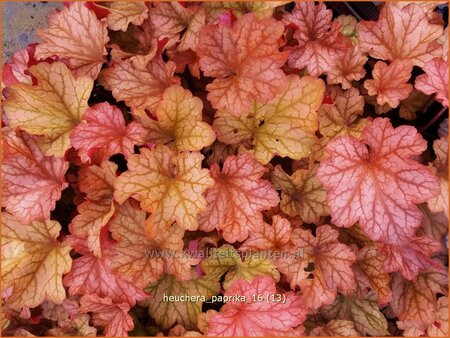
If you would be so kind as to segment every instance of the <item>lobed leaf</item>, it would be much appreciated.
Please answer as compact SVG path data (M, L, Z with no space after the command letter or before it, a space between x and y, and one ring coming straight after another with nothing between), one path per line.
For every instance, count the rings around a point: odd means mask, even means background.
M336 138L330 141L326 148L328 158L321 162L317 177L328 191L327 198L333 223L339 226L348 227L359 221L361 226L371 239L394 244L410 239L417 228L421 224L423 217L416 205L436 196L439 190L439 186L437 178L428 168L414 161L412 157L421 154L426 148L426 142L413 127L405 126L393 128L388 119L377 118L363 130L362 140L346 136Z
M286 85L286 77L280 68L285 62L288 57L287 53L279 51L279 40L283 33L284 28L282 24L270 18L260 20L253 14L249 13L237 20L233 27L227 27L221 24L207 25L201 29L198 44L197 53L200 58L199 62L205 76L214 77L214 81L207 85L208 99L216 109L229 111L233 116L241 116L250 109L253 101L267 102L283 91Z
M284 91L268 103L260 103L254 102L247 114L238 117L226 111L221 111L217 113L213 124L218 140L224 143L233 145L248 142L251 153L263 164L267 164L275 155L299 159L309 155L311 147L316 140L315 133L318 127L317 112L323 99L324 85L322 80L307 76L302 78L290 74L287 78L288 86Z
M70 164L63 159L44 155L38 145L38 139L23 132L16 133L6 128L2 130L3 138L2 191L2 205L7 211L11 213L22 223L26 224L36 220L45 220L50 218L50 213L55 207L56 201L60 199L61 193L68 185L64 176Z
M81 2L75 2L66 7L61 11L54 12L49 18L49 28L38 29L36 33L44 42L37 45L35 54L36 58L41 60L55 56L55 55L62 59L66 59L70 68L77 77L86 75L95 80L102 66L106 59L107 52L105 46L109 39L107 32L106 23L98 20L94 13L90 10Z
M62 226L57 221L47 220L43 222L37 221L22 225L12 214L2 213L2 284L5 289L12 287L12 294L7 298L8 306L13 309L18 310L24 307L35 308L45 300L60 304L66 299L66 293L62 281L62 275L70 271L72 266L72 260L70 256L71 246L66 242L57 241Z
M226 240L231 243L245 240L251 232L263 226L263 218L261 212L277 205L279 198L276 192L268 181L260 179L266 170L250 153L236 156L228 156L225 161L222 169L215 163L210 166L211 176L215 181L215 185L206 192L206 209L199 216L199 229L205 231L211 231L215 228L220 231Z
M93 80L83 76L75 78L65 64L58 62L53 64L41 63L30 68L31 74L36 78L37 84L16 83L7 88L7 98L4 102L4 109L10 127L18 128L32 135L45 136L39 143L43 151L47 156L53 155L57 157L63 157L65 152L70 146L69 136L75 126L80 123L88 107L87 102L93 87Z

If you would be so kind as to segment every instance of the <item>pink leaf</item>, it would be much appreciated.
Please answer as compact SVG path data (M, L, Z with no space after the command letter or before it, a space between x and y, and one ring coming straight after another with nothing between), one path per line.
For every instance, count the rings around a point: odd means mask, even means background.
M241 298L236 301L229 301L221 308L220 312L209 320L207 336L266 336L271 335L282 336L286 336L292 333L294 327L299 326L305 319L306 315L306 311L300 297L292 292L284 293L277 291L274 280L270 277L260 277L255 278L251 284L241 279L235 281L230 288L224 295L225 297L235 295L245 297L245 301ZM278 302L270 301L272 295L280 295L281 299L285 297L285 302ZM260 294L262 301L254 300Z
M379 253L384 256L384 272L391 272L398 271L407 279L412 280L417 276L419 272L428 270L431 266L436 265L435 261L430 257L440 249L440 243L425 236L420 237L414 237L405 242L390 245L388 244L379 244L378 249Z
M340 33L341 27L340 23L336 21L332 23L332 11L326 9L325 3L320 3L316 5L312 2L299 2L291 13L286 14L283 18L284 25L295 25L297 29L294 34L294 38L298 41L298 46L293 47L288 61L290 66L298 69L307 68L310 75L317 76L330 70L335 66L336 62L344 56L348 49L351 49L351 40Z
M437 93L436 97L438 101L442 103L444 106L448 106L448 84L449 80L448 69L448 63L441 58L434 58L423 66L425 74L417 76L415 83L415 88L429 95Z
M205 211L201 213L199 220L201 230L206 231L211 231L215 228L222 232L225 239L229 242L242 241L246 239L251 231L264 226L261 211L266 210L276 205L279 201L278 195L271 185L269 181L260 179L266 170L251 154L245 154L237 156L230 156L225 160L222 172L217 164L211 164L211 174L216 182L214 186L206 192L207 207Z
M68 186L64 176L70 164L63 159L50 156L45 156L42 152L37 143L37 137L31 136L23 132L17 133L3 128L3 152L2 177L3 181L2 194L2 205L6 210L10 212L22 223L29 223L35 220L45 220L50 218L50 213L55 207L55 202L61 198L61 192Z
M138 122L132 122L126 125L122 113L118 107L113 106L106 102L104 102L87 109L83 118L84 121L75 127L70 137L72 145L78 150L80 157L83 162L90 162L93 156L93 152L101 152L101 160L106 160L112 155L119 153L124 154L126 158L130 155L134 153L134 145L140 145L144 143L144 139L146 135L146 131Z
M415 128L408 126L402 126L394 129L388 119L377 118L363 130L362 141L350 136L338 137L330 141L326 147L328 158L321 162L317 177L328 190L327 199L333 223L338 226L349 227L358 222L371 239L393 244L407 240L412 237L416 229L421 224L423 216L416 205L426 201L435 196L439 193L439 181L429 168L417 163L413 158L423 152L426 148L426 142L417 132Z
M80 300L80 312L92 312L92 322L97 326L103 326L104 330L103 334L106 336L128 336L128 332L134 328L134 323L132 318L128 313L130 306L128 303L113 303L110 297L103 298L93 295L88 294L83 296Z
M64 277L63 282L68 289L69 295L79 295L94 294L100 297L109 297L115 302L121 303L125 302L133 306L138 301L146 299L148 296L142 289L135 286L124 277L115 274L111 271L110 264L110 255L105 249L103 257L95 257L94 255L87 253L74 260L72 266L72 270Z

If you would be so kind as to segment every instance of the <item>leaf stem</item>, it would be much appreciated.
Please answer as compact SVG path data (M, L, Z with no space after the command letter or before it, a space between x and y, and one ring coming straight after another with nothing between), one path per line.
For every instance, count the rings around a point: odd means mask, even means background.
M448 108L449 107L445 106L423 127L419 129L419 132L422 133L425 131L436 122L439 118Z

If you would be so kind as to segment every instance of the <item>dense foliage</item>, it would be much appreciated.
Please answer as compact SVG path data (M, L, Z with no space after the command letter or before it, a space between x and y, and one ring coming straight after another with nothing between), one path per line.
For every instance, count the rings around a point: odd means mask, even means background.
M448 336L448 125L448 31L435 2L380 4L378 19L367 21L334 12L323 3L267 2L218 2L72 2L48 16L48 27L37 30L41 41L15 53L11 61L3 66L2 263L3 334L64 336L191 335L228 336L301 335Z

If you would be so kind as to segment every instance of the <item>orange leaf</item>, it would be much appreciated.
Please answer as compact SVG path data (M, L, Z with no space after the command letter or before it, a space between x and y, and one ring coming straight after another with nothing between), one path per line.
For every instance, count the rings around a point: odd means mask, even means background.
M166 63L160 58L156 58L146 64L144 60L138 59L133 63L129 59L115 64L102 71L99 78L100 83L107 89L112 91L113 96L119 101L124 101L129 106L134 109L154 109L162 97L164 90L173 84L179 83L179 78L173 77L175 69L175 64L170 61Z
M442 212L433 213L428 208L427 204L424 203L418 206L422 212L424 216L424 220L421 227L418 231L417 235L424 235L429 238L441 243L441 252L447 251L445 243L445 238L448 232L448 215Z
M355 328L354 322L347 320L330 320L326 325L322 326L315 327L310 333L311 336L357 336L359 335Z
M371 297L367 298L347 297L339 294L334 303L326 306L321 309L321 314L327 319L349 320L353 322L358 334L362 336L389 336L390 334L388 330L388 322L385 317L385 316L380 310L377 302Z
M143 290L132 283L127 277L114 274L111 268L111 261L112 253L110 248L103 250L102 257L96 257L89 252L84 240L71 236L70 240L76 251L83 255L81 257L74 259L70 272L65 275L63 279L64 286L68 288L69 295L85 295L89 294L96 295L100 297L110 297L114 303L126 303L134 306L136 302L146 299L148 296Z
M384 272L391 272L398 271L402 274L404 278L411 280L415 278L420 271L425 271L431 266L436 265L431 257L440 249L440 243L425 236L413 237L404 242L400 242L395 244L387 244L379 243L378 246L379 253L384 256Z
M195 329L197 324L197 319L202 311L202 306L204 302L209 300L220 292L220 284L217 277L207 275L200 277L196 276L195 270L192 270L192 278L188 281L179 281L173 276L165 274L156 282L151 284L145 289L151 295L145 305L148 305L148 312L150 316L154 318L157 324L163 329L167 329L178 323L189 329ZM165 297L173 297L179 300L173 301L167 301Z
M61 193L68 185L65 180L64 175L69 167L69 163L60 158L48 157L44 155L38 146L36 137L30 136L22 132L16 133L5 128L2 130L3 138L2 191L2 205L22 223L28 223L35 220L44 220L50 218L50 213L55 207L56 201L60 199Z
M360 50L360 48L356 46L347 49L345 55L337 59L333 67L327 71L327 84L341 84L343 89L348 89L352 88L351 81L357 81L361 79L365 76L366 72L363 67L368 59Z
M287 276L292 288L300 286L304 299L305 304L311 308L318 308L325 304L331 304L334 300L338 291L345 292L351 291L355 287L354 275L351 267L356 258L350 248L338 241L338 232L328 225L324 225L317 228L315 238L309 230L295 229L292 231L291 240L295 247L292 256L279 261L277 265L280 271Z
M207 189L213 186L214 181L210 176L209 170L200 168L203 157L200 153L192 152L182 152L177 154L165 145L158 145L152 150L143 147L140 154L130 156L128 163L128 171L124 173L116 180L114 196L119 203L123 203L128 197L133 197L141 202L142 209L152 213L147 222L147 230L151 238L159 236L161 231L166 231L174 221L182 228L188 230L196 230L198 226L197 219L197 214L206 208L206 201L202 193Z
M336 86L327 86L327 94L332 98L333 102L332 104L323 103L319 110L319 130L322 135L330 138L343 135L347 135L356 137L360 137L362 130L368 122L367 119L358 119L364 113L364 99L359 93L358 89L354 88L350 88L349 90L342 90Z
M279 42L284 30L282 23L269 19L258 20L254 14L249 13L237 20L233 27L229 28L221 24L204 26L201 31L197 50L200 60L200 66L205 76L216 77L214 81L206 87L209 92L208 99L216 109L226 110L237 117L250 110L253 101L258 101L264 103L272 99L286 88L286 77L280 68L285 62L288 56L286 52L279 52Z
M334 20L338 21L341 25L341 31L344 35L356 39L352 39L352 41L357 41L357 35L356 26L358 22L358 21L355 16L349 15L340 15Z
M395 244L407 240L413 236L417 227L421 224L423 217L416 205L436 196L439 191L438 179L428 168L411 159L426 150L426 142L414 128L409 126L402 126L394 129L388 119L377 118L363 130L362 141L349 136L341 136L330 141L326 147L327 159L321 162L317 177L327 189L327 199L333 223L338 226L349 227L359 221L362 228L372 240Z
M2 80L5 85L10 85L17 82L31 84L32 80L28 70L28 64L30 60L30 56L29 52L27 48L23 48L13 54L11 58L11 62L5 63L3 67ZM10 76L5 75L10 71Z
M438 42L442 45L443 54L442 52L442 58L446 61L448 61L448 33L448 27L446 27L443 32L443 33L439 39L438 38Z
M140 287L145 287L149 283L156 282L164 272L174 275L179 280L189 280L191 277L191 264L195 264L194 260L184 256L182 251L183 247L182 237L184 232L181 228L176 228L169 232L160 234L157 242L148 238L145 228L146 213L142 210L133 208L130 202L126 201L124 204L117 206L115 215L108 225L111 232L112 236L117 242L111 249L111 268L117 274L130 277L134 284Z
M168 45L178 44L177 45L176 49L181 52L190 49L194 51L198 48L197 47L200 30L205 23L206 14L203 8L199 6L194 6L184 7L178 2L155 2L154 7L150 9L150 18L160 39L167 37L170 39Z
M125 158L134 153L134 145L140 145L144 143L144 139L147 133L145 129L137 122L132 122L125 126L125 121L121 111L117 106L113 106L106 102L103 102L87 109L82 122L76 126L70 136L71 142L73 146L77 150L80 157L83 162L90 162L93 157L99 158L106 160L113 155L119 153L123 154ZM93 155L95 151L97 156Z
M171 61L175 62L177 66L176 71L178 73L183 73L187 66L192 76L200 80L200 70L199 59L198 55L194 51L190 50L179 52L175 50L168 50L167 53Z
M288 220L276 214L273 218L272 225L266 224L251 232L247 240L239 248L240 251L278 251L283 252L289 250L291 246L290 240L291 236L291 226Z
M363 299L369 296L368 288L375 291L379 305L383 306L389 303L392 296L392 292L389 285L390 283L390 278L389 274L383 271L383 261L384 257L379 255L375 246L371 245L362 248L357 252L356 261L353 268L357 285L357 296Z
M4 108L10 127L21 129L32 135L46 136L41 142L41 147L46 155L53 155L61 158L70 146L69 136L72 130L81 120L88 106L87 102L93 87L93 81L87 77L81 77L75 78L65 64L57 62L52 64L40 63L30 68L30 72L37 79L37 85L18 83L7 87L7 98L4 102Z
M156 33L150 19L146 19L139 26L133 25L129 25L126 31L109 32L110 40L111 54L111 60L115 62L120 62L123 60L129 59L134 66L138 67L141 65L145 65L154 58L158 50L158 41Z
M211 231L215 228L221 232L225 240L232 243L236 241L243 241L248 237L249 233L259 228L264 226L263 219L261 212L277 205L279 201L278 195L269 182L260 178L266 170L251 154L246 154L237 156L229 156L225 161L221 172L219 165L215 163L210 166L211 174L216 183L213 188L209 189L206 194L207 206L205 210L200 214L199 218L200 230L207 231Z
M421 111L426 105L430 100L430 96L424 94L420 91L413 89L413 90L406 99L401 102L399 112L400 117L408 120L412 120L416 119L416 113Z
M327 9L324 3L320 3L316 5L312 2L298 2L292 12L284 15L283 22L287 25L293 24L296 28L294 34L294 38L298 41L298 45L292 48L289 58L289 66L298 69L306 68L309 74L316 76L327 72L335 67L336 61L342 58L346 54L347 50L352 48L350 39L345 36L340 32L341 28L340 23L336 21L332 22L332 11Z
M125 32L127 29L130 23L138 26L142 24L144 20L148 18L149 12L146 2L142 2L112 1L114 2L105 3L103 6L97 3L93 4L98 7L107 9L109 13L107 16L107 20L108 28L114 31L120 30Z
M36 48L35 58L42 60L51 57L55 55L62 59L67 59L69 63L69 67L73 70L76 76L87 75L94 79L96 78L101 68L107 53L105 46L109 39L107 33L106 23L98 20L94 13L90 10L82 2L75 2L64 8L62 11L53 13L49 18L49 28L38 29L37 34L44 42L39 44Z
M433 323L428 326L427 332L430 337L439 336L445 337L449 335L449 317L448 312L449 306L448 297L442 297L438 299L438 304L437 309L435 313L435 319Z
M37 221L27 224L22 224L10 214L2 212L2 288L6 289L12 286L12 293L7 299L8 307L19 311L22 307L36 307L46 300L59 304L66 300L66 293L62 281L62 275L70 271L72 264L72 260L69 253L71 248L66 242L62 243L57 240L62 226L56 221L48 220L44 222Z
M375 64L372 72L373 80L367 80L364 82L364 86L367 90L369 95L373 96L377 94L377 103L381 105L387 104L392 108L396 108L400 103L400 101L406 99L412 91L413 86L407 82L410 78L413 65L409 60L395 60L388 65L385 63L380 61Z
M437 197L433 198L428 201L428 205L429 209L433 212L444 212L444 214L448 216L449 196L448 171L448 140L447 136L444 136L439 139L433 142L433 148L436 155L436 159L433 163L433 166L439 177L440 185L440 193Z
M228 2L216 1L211 1L209 2L202 2L202 6L205 8L207 15L207 21L213 23L217 23L222 15L227 15L231 11L236 17L240 17L248 13L253 13L258 19L271 18L276 7L280 7L289 2L290 1L244 1L240 2L232 1Z
M78 215L73 218L69 228L72 234L82 238L86 238L88 248L93 252L95 256L101 256L100 234L102 229L108 222L113 215L115 210L113 202L113 187L117 165L109 161L105 161L99 166L94 165L86 167L80 169L79 178L79 187L80 191L86 194L87 199L77 207Z
M357 25L357 29L359 37L359 44L363 50L368 51L371 56L378 59L387 60L393 60L398 59L411 61L413 65L421 67L435 56L440 56L442 52L442 48L436 41L441 35L443 30L441 26L429 23L427 18L427 14L421 7L416 4L412 3L402 8L396 3L385 3L381 11L377 21L362 21Z
M426 272L419 274L415 280L411 281L405 279L399 274L393 274L392 284L391 285L393 292L393 298L391 304L394 313L400 321L413 321L416 327L424 329L434 321L434 313L437 309L438 303L436 296L439 293L446 295L448 294L448 275L446 269L442 268L433 268Z
M102 298L91 294L85 295L80 299L80 312L92 312L92 321L94 325L104 327L104 332L102 333L106 336L128 336L128 332L134 328L133 318L127 313L130 309L130 305L126 303L113 303L110 297Z

